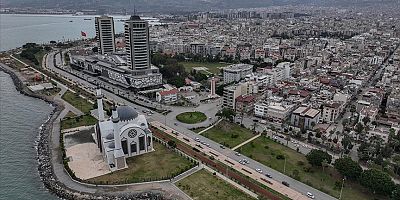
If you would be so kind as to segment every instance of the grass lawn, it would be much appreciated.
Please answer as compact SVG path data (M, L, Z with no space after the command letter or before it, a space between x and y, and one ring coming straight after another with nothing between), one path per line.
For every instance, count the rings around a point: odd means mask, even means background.
M84 113L89 113L93 108L93 104L89 103L86 99L84 99L81 97L76 95L76 93L72 93L71 91L67 91L62 97L62 99L63 99L69 103L76 108L80 110Z
M202 122L206 120L207 118L207 117L204 113L196 111L197 112L188 112L182 113L176 116L176 119L179 121L183 123L190 124L194 124Z
M35 54L35 56L39 63L39 67L40 66L42 65L42 61L44 56L47 52L48 51L42 50L38 52Z
M175 184L193 199L202 200L243 200L254 199L245 193L226 182L214 176L209 172L203 169L183 179Z
M69 111L65 117L66 118L73 118L77 116L73 113L73 112Z
M142 182L152 180L157 180L166 179L172 175L178 173L182 172L182 170L187 170L192 167L193 164L189 160L175 152L167 148L163 145L157 142L154 142L154 147L155 151L150 153L145 154L134 157L127 158L128 168L108 174L90 179L88 180L93 183L114 184L133 183L138 182Z
M338 198L340 191L340 187L342 179L339 173L334 168L330 167L323 169L310 166L305 156L287 147L277 143L265 137L260 137L256 139L240 148L241 153L263 164L283 173L285 159L276 159L277 155L283 155L287 158L285 174L289 175L315 188ZM364 188L350 181L346 181L343 192L342 199L346 200L365 200L377 198L378 200L383 198L375 196ZM339 187L335 187L335 182L338 182Z
M254 136L254 134L249 130L240 126L240 125L223 120L218 124L212 128L201 134L202 135L221 144L230 148L232 148L238 145Z
M221 67L225 67L229 65L229 63L222 63L216 62L212 63L202 62L198 62L186 61L184 62L179 62L179 64L182 64L185 68L186 71L190 72L193 68L198 67L204 67L208 68L208 71L214 74L218 74L220 73L220 69Z
M61 89L57 87L56 87L52 89L44 90L43 90L38 93L43 94L49 96L53 96L57 94L61 91Z
M197 128L191 129L193 132L198 133L206 129L205 127L200 127L202 128Z
M64 118L61 122L61 129L68 129L83 126L87 126L96 124L97 120L97 119L90 115L91 114L84 115L77 117L72 117L76 115L70 112L66 115L66 117L69 116L72 118Z

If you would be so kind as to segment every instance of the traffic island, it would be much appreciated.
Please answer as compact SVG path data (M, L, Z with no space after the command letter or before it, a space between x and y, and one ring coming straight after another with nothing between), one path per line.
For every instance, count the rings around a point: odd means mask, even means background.
M176 119L180 122L188 124L196 124L204 121L208 118L207 117L204 113L197 111L193 112L185 112L180 114L176 116Z

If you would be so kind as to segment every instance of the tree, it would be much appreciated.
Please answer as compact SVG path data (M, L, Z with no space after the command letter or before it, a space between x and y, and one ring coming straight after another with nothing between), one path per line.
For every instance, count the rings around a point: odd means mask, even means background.
M352 113L356 112L356 106L355 105L351 105L350 110L351 113L354 114Z
M360 184L371 190L375 193L385 195L391 195L393 190L395 189L395 184L392 180L390 176L386 173L376 169L370 169L362 172L359 180Z
M172 140L171 140L167 142L168 146L173 147L171 148L176 148L176 142Z
M207 75L206 75L202 73L195 73L194 76L195 81L200 82L204 80L207 80L208 79Z
M341 142L341 143L343 147L346 151L351 149L353 147L351 138L349 136L345 135Z
M315 126L316 124L313 120L311 123L311 128L313 129Z
M98 47L93 47L92 49L93 53L98 53Z
M233 121L234 116L235 118L236 113L235 111L229 108L224 108L221 110L217 113L216 112L216 116L219 116L228 120Z
M345 156L347 157L340 158L335 161L334 166L338 171L340 173L347 178L348 178L352 180L357 180L360 176L363 170L359 164L351 159L352 158Z
M349 122L349 120L347 119L343 119L342 122L343 127L345 127Z
M364 126L360 123L359 122L356 126L355 131L358 133L356 134L360 134L364 128Z
M364 124L365 125L366 125L370 122L370 118L367 116L362 119L362 120Z
M330 164L332 160L332 156L326 152L320 150L314 149L313 148L306 156L306 157L309 163L313 166L322 166L322 163L325 159L328 165L329 164Z
M393 191L391 195L391 198L389 199L394 200L399 200L400 198L400 185L396 185L396 187Z

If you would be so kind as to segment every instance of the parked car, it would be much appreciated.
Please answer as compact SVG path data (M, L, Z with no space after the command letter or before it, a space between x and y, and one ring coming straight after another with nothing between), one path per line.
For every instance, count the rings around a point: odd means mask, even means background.
M242 155L238 152L236 152L235 154L236 156L240 156Z
M196 137L195 140L196 142L200 142L200 139Z
M285 182L287 181L282 181L282 184L286 186L287 187L291 186L288 184L290 183Z
M221 145L220 144L220 148L225 149L225 146Z
M265 176L269 178L272 178L272 175L268 173L266 173Z
M258 173L262 173L262 170L258 168L256 168L256 170Z

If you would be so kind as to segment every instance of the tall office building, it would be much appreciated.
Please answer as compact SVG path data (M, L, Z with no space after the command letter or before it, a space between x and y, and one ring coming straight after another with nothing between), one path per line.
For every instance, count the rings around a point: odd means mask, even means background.
M104 16L100 16L102 17L96 17L95 19L95 23L97 42L98 46L99 50L98 50L100 54L111 54L115 53L115 39L114 22L112 17Z
M141 70L150 69L149 41L149 27L148 22L142 19L138 16L131 16L130 19L125 22L125 35L126 51L128 55L127 63L129 67L133 70Z

